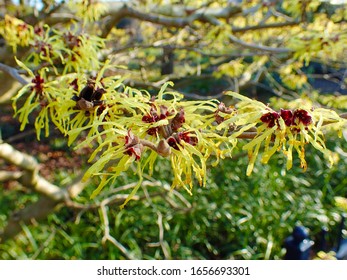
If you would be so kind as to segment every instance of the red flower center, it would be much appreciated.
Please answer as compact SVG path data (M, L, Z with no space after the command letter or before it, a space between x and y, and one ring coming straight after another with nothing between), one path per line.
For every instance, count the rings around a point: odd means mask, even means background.
M32 90L35 90L38 95L42 94L44 86L44 80L40 75L36 75L32 80L32 83L34 83L33 87L32 85Z
M285 109L280 109L280 113L274 112L270 112L263 115L260 119L262 122L267 123L269 128L270 128L278 124L278 119L281 118L284 120L285 125L289 127L292 126L298 125L301 123L305 126L309 126L312 122L312 118L308 112L306 110L302 109L297 109L293 111Z
M271 112L264 114L260 119L262 122L267 123L269 128L271 128L278 124L278 120L280 117L280 115L276 112Z
M177 150L179 150L178 142L179 144L181 140L193 146L196 146L198 142L198 138L194 135L194 132L185 131L183 132L179 132L174 134L167 139L167 143L173 148Z
M307 126L312 123L312 118L307 111L302 109L299 109L294 111L293 122L294 124L298 124L300 122L306 126Z

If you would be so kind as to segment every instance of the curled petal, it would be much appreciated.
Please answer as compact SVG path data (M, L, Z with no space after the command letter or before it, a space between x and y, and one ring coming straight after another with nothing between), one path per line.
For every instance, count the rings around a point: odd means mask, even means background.
M278 120L280 117L280 115L276 112L270 112L261 116L260 120L264 123L266 123L270 129L271 128L274 127L277 123L278 125Z
M308 111L302 109L298 109L294 111L293 116L293 123L296 124L302 123L305 126L307 126L311 124L312 122L312 118Z
M133 146L128 148L125 153L131 156L134 155L136 160L139 160L141 157L141 155L144 149L144 146L141 144L137 144Z
M289 110L281 109L280 111L280 115L281 117L284 121L287 126L288 126L292 125L293 121L293 114L291 110Z

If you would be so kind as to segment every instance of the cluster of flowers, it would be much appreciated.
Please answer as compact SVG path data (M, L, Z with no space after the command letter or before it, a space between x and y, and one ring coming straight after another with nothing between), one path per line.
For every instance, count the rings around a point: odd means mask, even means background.
M0 23L0 35L7 41L8 45L12 47L13 51L16 52L19 45L24 47L29 45L32 40L34 32L32 26L19 19L6 14L3 19Z
M281 108L280 113L276 112L270 112L263 115L260 119L262 122L267 123L268 127L271 128L275 126L275 125L279 126L279 119L282 118L286 126L291 127L296 126L300 123L302 123L305 127L309 126L312 122L312 118L308 112L309 111L307 111L303 109L295 109L294 111L286 109L282 109Z
M33 26L20 19L13 17L9 15L5 15L4 20L0 21L0 33L4 38L8 45L12 46L14 53L16 53L19 47L23 47L30 48L29 54L24 63L36 69L43 64L54 68L55 74L64 74L73 71L89 71L100 68L100 63L98 58L98 54L105 44L103 39L99 37L79 31L61 31L57 29L53 29L46 25L43 26L39 23Z
M293 149L297 152L301 163L301 167L306 171L307 165L305 159L305 148L309 143L316 149L323 153L330 163L333 164L333 158L331 152L326 148L323 129L331 128L341 132L343 128L346 124L346 120L342 118L334 111L323 108L313 108L312 103L299 101L293 103L298 104L305 104L300 108L292 109L281 109L279 112L272 109L269 106L236 93L229 94L241 100L237 105L237 109L232 112L224 121L219 124L217 128L233 127L232 136L239 137L246 133L252 139L242 147L248 152L249 160L249 164L247 168L247 175L251 174L253 170L255 162L262 148L263 152L261 158L262 163L267 163L274 153L282 151L287 159L287 169L291 169L293 162Z
M63 100L62 96L69 88L70 77L79 77L79 87L85 86L88 77L87 73L100 68L104 65L99 58L100 51L105 45L104 39L90 34L85 33L81 30L75 30L61 31L39 23L35 25L31 25L18 18L6 14L4 18L0 23L0 34L5 39L7 44L12 47L15 55L20 47L23 53L28 53L23 61L17 60L18 65L25 70L30 78L29 83L22 88L14 98L13 102L15 113L21 122L21 129L23 129L28 122L28 117L32 112L39 111L38 115L35 119L35 127L39 139L42 128L46 131L45 135L48 136L49 130L49 124L51 119L58 127L62 125L60 121L54 121L61 118L57 105ZM29 90L30 92L22 108L17 109L17 103ZM80 88L75 88L76 91L80 91ZM74 103L69 102L68 106Z

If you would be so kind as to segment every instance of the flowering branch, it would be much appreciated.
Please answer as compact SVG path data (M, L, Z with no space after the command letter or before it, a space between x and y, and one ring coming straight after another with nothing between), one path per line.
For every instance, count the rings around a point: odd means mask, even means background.
M252 131L248 131L244 132L237 136L237 138L242 139L254 139L258 134L255 128L249 130L254 130ZM332 124L335 122L333 121L325 121L327 122L323 122L322 127L326 126L327 125ZM347 113L343 113L338 116L342 119L346 119L347 121ZM233 132L231 131L228 133L232 134Z

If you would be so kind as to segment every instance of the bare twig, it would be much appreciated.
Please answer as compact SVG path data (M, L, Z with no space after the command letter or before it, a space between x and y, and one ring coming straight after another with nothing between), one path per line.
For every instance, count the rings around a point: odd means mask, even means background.
M68 197L68 189L74 189L76 188L82 191L81 185L85 186L86 184L78 180L79 178L72 185L66 188L60 188L56 186L51 184L51 188L53 186L59 189L61 195L49 196L41 196L38 201L23 208L18 211L13 213L11 217L8 220L4 230L0 232L0 243L5 241L10 238L18 234L22 229L22 224L29 224L35 220L37 221L45 219L49 214L53 212L55 208L58 204L63 203L67 200L74 198L72 197ZM49 193L47 190L42 193ZM77 195L77 192L74 193Z
M157 211L158 218L157 221L159 229L159 243L161 247L165 257L165 259L171 259L171 257L167 248L167 246L164 241L164 235L163 218L162 213L159 211Z
M128 4L124 4L121 8L118 7L115 9L111 6L108 13L112 18L106 26L103 32L102 37L106 37L109 33L113 26L121 19L126 17L130 17L145 21L151 22L157 24L164 26L171 27L177 27L181 28L185 26L192 25L193 21L207 22L211 22L213 18L229 18L233 15L239 14L243 10L238 6L228 6L224 8L217 9L203 8L193 11L189 16L182 14L179 16L172 16L159 14L154 12L150 13L141 11L136 9Z
M248 43L242 40L231 34L228 37L231 42L247 48L261 51L265 51L278 54L283 53L290 53L291 51L290 49L286 48L271 47L258 44Z
M165 190L169 191L181 201L186 207L186 209L184 210L190 209L192 208L192 204L186 199L184 197L181 193L172 188L169 184L162 184L162 186Z
M36 133L35 129L29 129L31 130L24 131L22 132L5 139L5 140L7 143L11 143L22 139L32 135L36 134Z
M109 221L108 217L107 208L106 204L102 204L100 207L104 228L104 235L102 239L102 243L104 244L108 241L110 242L120 250L127 258L131 260L135 260L136 259L131 252L130 252L119 242L113 237L110 234Z
M10 75L19 82L23 85L29 84L28 83L28 81L23 78L15 68L9 66L2 63L0 63L0 70L9 74Z
M257 30L264 29L279 28L295 26L301 23L298 21L287 21L285 22L279 22L275 23L261 24L249 26L241 27L233 27L232 29L233 33L242 33L244 32Z

